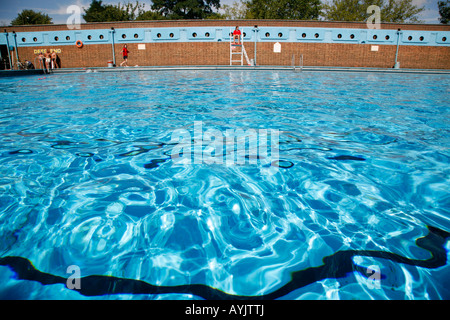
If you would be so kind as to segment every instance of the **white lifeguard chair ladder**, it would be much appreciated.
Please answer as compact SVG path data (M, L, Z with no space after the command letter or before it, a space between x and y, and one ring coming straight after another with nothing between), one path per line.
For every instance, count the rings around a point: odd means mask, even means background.
M230 66L234 64L235 63L240 63L241 66L245 65L244 64L244 57L245 57L247 65L251 65L251 64L244 46L244 32L242 31L240 42L241 43L235 43L233 37L233 32L230 28L230 35L229 33L230 39ZM237 55L238 57L240 54L240 59L236 59L233 57Z

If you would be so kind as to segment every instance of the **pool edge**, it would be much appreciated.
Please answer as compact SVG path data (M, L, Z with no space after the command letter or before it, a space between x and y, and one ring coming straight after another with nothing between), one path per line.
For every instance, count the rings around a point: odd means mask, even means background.
M370 72L381 73L420 74L450 74L450 70L444 69L405 69L383 68L372 68L350 67L327 67L309 66L305 67L279 66L214 66L145 66L123 67L97 67L56 69L52 72L57 74L64 73L102 72L121 72L144 71L171 71L194 70L218 70L233 71L237 70L242 71L275 71L308 72Z
M4 77L23 76L38 75L45 74L45 72L43 70L39 69L32 69L30 70L1 70L0 73L0 77Z

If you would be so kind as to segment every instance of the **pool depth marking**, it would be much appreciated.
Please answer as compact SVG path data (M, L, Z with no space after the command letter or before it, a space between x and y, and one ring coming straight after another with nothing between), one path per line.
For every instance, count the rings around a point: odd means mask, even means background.
M446 265L447 259L447 253L445 247L445 243L450 236L449 232L427 225L429 232L426 236L416 239L416 245L430 252L431 258L423 260L410 259L394 253L374 250L349 250L339 251L323 258L323 265L294 272L291 275L291 280L283 286L270 293L258 296L246 296L229 294L215 288L202 284L191 284L175 286L163 286L153 285L143 281L102 275L92 275L80 278L80 289L73 289L86 296L98 296L110 294L191 294L207 300L271 300L280 298L295 290L299 289L315 282L329 278L344 278L349 273L357 271L363 276L368 277L363 267L359 266L353 262L353 257L362 256L385 259L395 262L425 268L434 269ZM17 279L41 282L42 285L63 284L67 286L67 279L37 270L28 259L21 257L7 256L0 259L0 265L9 267L17 274Z

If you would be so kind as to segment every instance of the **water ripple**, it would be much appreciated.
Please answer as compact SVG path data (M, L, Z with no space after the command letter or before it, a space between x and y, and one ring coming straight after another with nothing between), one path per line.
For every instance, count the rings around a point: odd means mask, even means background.
M381 251L422 260L429 259L429 252L411 244L425 234L426 225L449 231L449 174L448 123L442 120L449 117L448 92L443 89L450 82L447 76L425 75L407 77L387 74L326 74L263 72L259 73L189 71L183 72L119 74L54 75L47 80L54 90L52 96L43 95L35 80L9 79L0 110L0 211L1 257L16 256L28 259L39 269L65 277L67 265L79 265L84 275L99 274L144 281L155 286L201 284L233 295L258 296L275 292L290 282L289 272L321 267L324 257L338 257L338 252ZM194 121L203 121L203 130L214 129L224 132L228 129L280 129L280 159L265 165L260 158L244 157L245 164L228 166L208 163L175 165L171 158L174 147L170 137L175 129L194 130ZM392 299L449 297L448 288L439 287L440 279L448 275L448 265L431 272L414 266L402 267L365 256L357 265L364 266L375 264L389 270L381 291L367 290L367 279L355 273L337 281L333 277L287 292L287 298L363 298ZM60 297L60 288L41 293L48 298ZM415 101L408 97L411 87L417 91ZM213 295L217 291L204 289Z

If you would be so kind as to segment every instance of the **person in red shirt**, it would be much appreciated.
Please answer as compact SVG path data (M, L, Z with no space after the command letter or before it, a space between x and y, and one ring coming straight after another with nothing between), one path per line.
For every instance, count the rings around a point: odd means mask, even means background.
M237 25L233 33L233 40L235 44L236 42L236 38L238 41L238 45L241 41L240 42L241 35L241 31L240 31L238 26Z
M126 67L128 67L127 62L129 50L127 49L127 45L125 44L122 50L123 57L124 61L120 64L121 67L124 63Z

